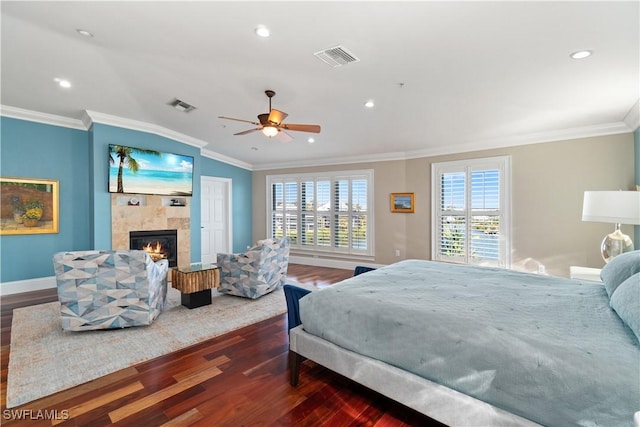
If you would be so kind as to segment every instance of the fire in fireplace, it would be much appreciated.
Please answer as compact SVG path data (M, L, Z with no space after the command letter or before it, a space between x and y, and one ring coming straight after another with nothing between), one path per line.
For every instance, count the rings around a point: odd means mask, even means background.
M147 231L130 231L130 249L137 249L147 251L153 260L168 259L170 268L177 266L177 230L151 230Z

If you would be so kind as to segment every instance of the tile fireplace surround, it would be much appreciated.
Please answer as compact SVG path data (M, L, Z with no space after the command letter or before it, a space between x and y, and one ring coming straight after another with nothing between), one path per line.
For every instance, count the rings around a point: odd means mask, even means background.
M182 206L170 206L171 197L167 196L139 195L133 195L111 194L112 240L112 249L129 249L129 231L141 231L154 230L177 229L178 250L177 257L179 266L191 263L190 244L190 198L183 198L186 203ZM133 198L137 199L141 203L137 206L128 206L128 201Z

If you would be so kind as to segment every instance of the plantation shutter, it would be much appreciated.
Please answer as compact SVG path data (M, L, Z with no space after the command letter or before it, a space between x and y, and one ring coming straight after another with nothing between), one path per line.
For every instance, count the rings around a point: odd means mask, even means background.
M317 245L321 247L331 247L331 237L332 231L330 210L331 212L331 200L330 196L331 190L331 182L326 180L317 181L317 195L318 200L317 219Z
M453 258L453 261L462 262L466 254L466 174L463 172L453 172L451 173L442 173L440 177L441 188L440 191L440 200L439 242L440 248L439 253L443 259L449 258Z
M270 236L277 237L286 236L290 238L292 248L350 254L372 255L371 213L367 209L372 203L371 187L373 174L371 170L364 173L339 172L332 174L293 176L268 177L267 182L270 200Z
M351 233L351 247L354 249L367 250L368 246L367 225L367 179L353 179L351 185L351 193L352 197L351 202L351 218L350 223L352 227Z
M284 200L285 204L285 235L289 237L291 245L296 245L298 242L298 198L298 183L294 181L294 182L289 181L285 183L285 196Z
M271 220L270 225L270 235L273 237L283 237L283 217L284 213L283 192L283 182L277 181L272 183L271 188L271 206L270 204L271 211L270 216Z
M315 232L316 216L316 207L315 182L311 180L301 182L301 220L300 239L299 243L303 246L314 247L316 240Z
M473 264L484 264L501 265L500 244L500 174L498 169L489 169L485 170L471 170L471 188L470 255Z
M432 259L451 262L507 267L510 261L508 192L510 187L509 173L510 157L501 157L466 161L433 164L433 174L434 192L437 196L433 206L433 224L434 236L432 248Z
M349 234L350 230L349 223L349 183L347 179L339 179L334 181L334 195L333 199L334 221L334 246L337 248L349 248Z

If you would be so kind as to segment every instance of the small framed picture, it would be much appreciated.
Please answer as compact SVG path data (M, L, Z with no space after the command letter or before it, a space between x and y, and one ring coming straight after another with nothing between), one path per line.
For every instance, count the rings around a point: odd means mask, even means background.
M414 193L391 193L390 200L391 212L402 213L414 213Z

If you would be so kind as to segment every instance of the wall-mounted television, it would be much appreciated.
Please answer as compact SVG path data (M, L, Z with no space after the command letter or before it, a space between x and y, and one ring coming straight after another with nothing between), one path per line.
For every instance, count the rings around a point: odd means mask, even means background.
M109 178L108 187L110 193L121 193L180 196L192 196L193 190L193 157L182 155L146 149L109 144Z

